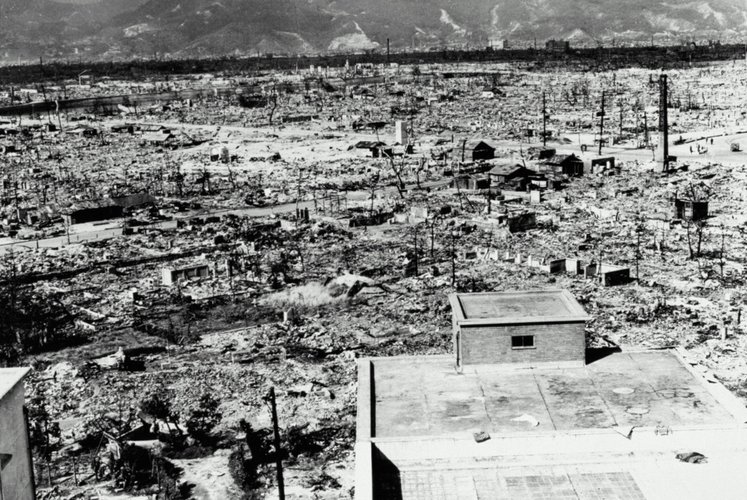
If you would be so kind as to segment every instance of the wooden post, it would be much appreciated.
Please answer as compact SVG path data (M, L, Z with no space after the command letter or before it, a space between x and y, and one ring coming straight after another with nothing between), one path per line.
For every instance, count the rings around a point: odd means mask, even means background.
M282 465L282 458L280 437L276 404L275 392L274 387L271 387L269 393L272 415L274 435L274 442L276 458L276 468L279 499L281 500L285 500L284 483Z

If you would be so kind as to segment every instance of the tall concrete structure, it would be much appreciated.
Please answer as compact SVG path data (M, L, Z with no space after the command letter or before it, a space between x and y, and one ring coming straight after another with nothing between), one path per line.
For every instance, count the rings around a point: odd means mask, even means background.
M408 135L407 124L403 121L399 120L395 122L395 142L401 145L407 145L409 139Z
M668 95L667 74L661 74L659 81L659 140L655 158L658 167L661 172L666 172L669 168L668 133L668 113L667 109Z
M12 368L8 369L0 369L0 500L33 500L35 495L34 490L31 458L24 409L24 387L23 380L29 370L28 368Z

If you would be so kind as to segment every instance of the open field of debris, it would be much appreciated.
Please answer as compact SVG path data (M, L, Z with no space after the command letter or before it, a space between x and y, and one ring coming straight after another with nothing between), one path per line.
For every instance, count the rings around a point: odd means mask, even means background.
M27 397L39 498L276 498L276 459L282 459L286 497L299 499L352 498L353 488L357 357L451 353L452 335L448 293L553 288L569 289L589 314L588 346L684 347L695 364L747 402L747 340L743 327L747 254L747 113L740 104L747 98L747 65L740 60L669 71L670 169L662 173L654 160L659 120L659 73L633 68L600 73L536 70L527 64L364 65L248 75L209 75L117 81L89 75L77 82L29 82L0 96L3 105L72 98L92 98L89 108L3 116L0 137L0 366L32 365ZM272 399L277 406L280 446L273 439Z

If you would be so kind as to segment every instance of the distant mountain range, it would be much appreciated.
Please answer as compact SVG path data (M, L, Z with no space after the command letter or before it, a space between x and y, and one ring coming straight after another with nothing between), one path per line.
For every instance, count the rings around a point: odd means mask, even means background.
M251 55L259 53L307 53L384 48L389 37L392 47L484 46L492 39L507 39L514 42L555 38L593 46L598 42L648 40L653 36L674 40L685 38L735 39L747 31L747 0L679 1L630 0L0 0L0 62L46 58L116 59L159 56L182 57L220 55Z

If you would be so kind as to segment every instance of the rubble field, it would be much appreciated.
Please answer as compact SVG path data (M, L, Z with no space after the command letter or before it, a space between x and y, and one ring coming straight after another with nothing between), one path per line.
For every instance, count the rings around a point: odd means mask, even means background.
M44 98L92 97L91 109L0 117L0 365L32 365L27 391L38 498L271 498L277 496L276 459L281 457L287 499L351 498L354 492L356 358L452 353L452 330L448 293L559 288L570 290L591 317L586 330L588 347L684 347L691 362L747 402L747 337L744 333L747 193L747 115L740 105L747 96L747 64L729 60L669 71L670 169L662 174L654 159L658 135L658 74L634 67L599 73L536 69L526 64L363 65L241 75L151 76L125 81L93 76L89 82L33 82L0 95L0 106L42 99L34 89L46 88ZM274 443L271 388L276 402L280 447ZM104 98L123 95L128 102L114 105ZM160 92L158 101L137 99L147 93Z

